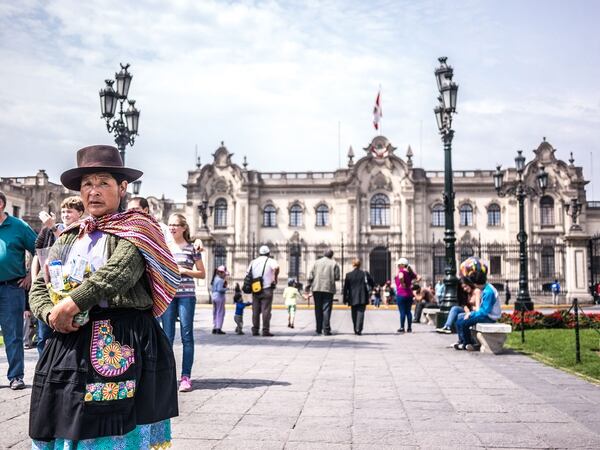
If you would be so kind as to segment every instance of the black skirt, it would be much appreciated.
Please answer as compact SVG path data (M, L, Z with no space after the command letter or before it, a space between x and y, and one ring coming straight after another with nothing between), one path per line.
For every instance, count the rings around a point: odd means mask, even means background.
M65 334L54 332L45 345L44 351L36 367L32 390L29 429L30 438L47 442L58 438L79 440L127 434L137 426L158 422L178 415L177 384L174 354L167 338L150 311L143 311L132 309L103 309L95 308L90 311L90 321L76 332Z

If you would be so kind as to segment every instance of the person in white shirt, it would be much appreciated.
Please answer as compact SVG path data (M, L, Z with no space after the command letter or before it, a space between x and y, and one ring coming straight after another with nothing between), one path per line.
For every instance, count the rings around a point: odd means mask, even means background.
M278 279L279 271L279 265L270 255L270 250L268 246L262 245L259 250L259 256L251 262L247 270L253 279L262 277L262 289L258 292L252 292L252 311L253 315L252 320L253 321L252 332L253 336L259 336L261 314L262 312L262 335L266 337L271 337L274 335L270 333L270 324L273 295Z

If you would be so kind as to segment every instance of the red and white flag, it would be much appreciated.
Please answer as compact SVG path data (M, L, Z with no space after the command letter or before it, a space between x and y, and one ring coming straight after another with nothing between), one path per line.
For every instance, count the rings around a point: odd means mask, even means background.
M380 103L380 92L379 90L374 104L373 115L374 115L373 122L374 128L379 131L379 123L382 116L382 111Z

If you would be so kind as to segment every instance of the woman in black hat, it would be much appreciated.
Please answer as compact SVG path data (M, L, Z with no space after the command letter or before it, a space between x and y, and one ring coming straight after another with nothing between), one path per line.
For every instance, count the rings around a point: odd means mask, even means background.
M61 180L65 187L79 191L89 217L67 228L52 247L50 260L53 285L62 274L63 299L54 304L46 284L50 272L48 268L39 275L29 296L33 313L54 330L37 365L32 389L29 431L34 448L150 448L168 446L171 440L170 419L178 414L175 362L171 346L155 319L166 309L179 283L179 272L156 220L140 211L119 212L119 206L126 193L128 183L140 177L142 172L124 167L117 149L110 146L91 146L77 152L78 167L62 173ZM90 315L87 323L81 313Z

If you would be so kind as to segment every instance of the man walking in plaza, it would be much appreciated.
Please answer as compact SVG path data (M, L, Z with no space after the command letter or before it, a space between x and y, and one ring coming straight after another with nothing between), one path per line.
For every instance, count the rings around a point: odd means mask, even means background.
M278 281L279 267L278 263L270 256L270 250L268 246L262 245L259 250L259 256L250 263L248 270L252 279L257 279L261 278L261 289L257 292L252 292L252 322L253 320L252 332L253 336L258 336L260 331L260 321L262 312L262 335L266 337L271 337L274 335L270 331L270 325L273 295L274 290Z
M8 363L8 377L11 389L16 390L26 388L23 380L24 374L23 319L25 307L25 292L31 285L30 273L26 270L25 261L25 252L29 251L33 256L35 249L36 233L22 220L11 216L5 212L7 201L5 194L0 191L0 321Z
M340 280L340 269L333 257L334 252L330 249L325 252L323 257L319 258L315 263L308 277L308 282L313 292L315 309L316 329L317 334L331 335L330 319L332 310L333 296L336 290L335 282Z

